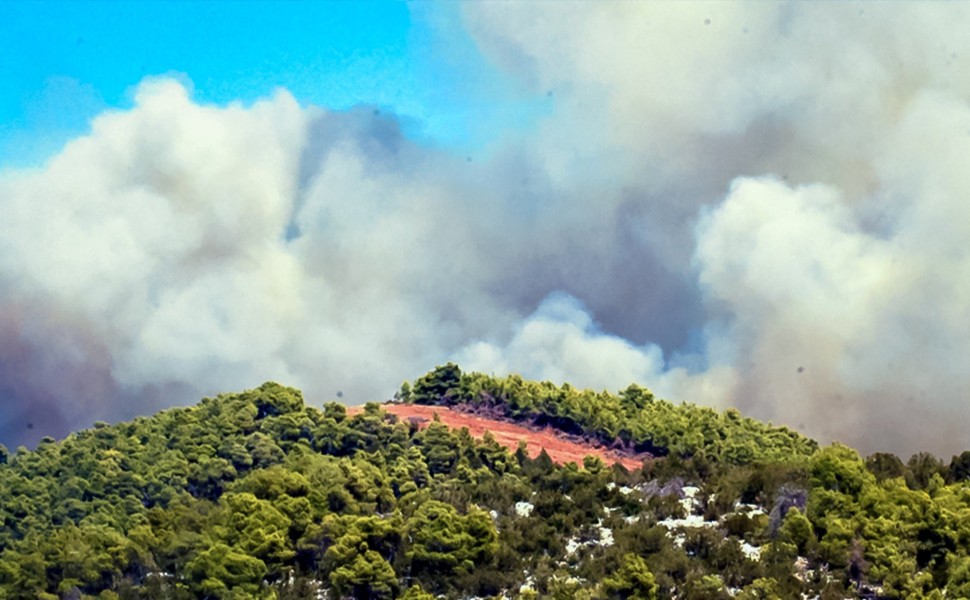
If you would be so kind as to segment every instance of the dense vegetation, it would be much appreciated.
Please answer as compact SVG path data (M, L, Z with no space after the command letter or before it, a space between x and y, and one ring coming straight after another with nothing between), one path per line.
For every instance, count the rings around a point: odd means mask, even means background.
M400 396L413 401L467 405L515 419L563 426L573 434L627 446L649 445L660 457L633 473L589 457L582 465L555 465L544 454L535 459L433 422L425 429L398 421L374 403L352 417L337 403L319 410L305 405L298 391L271 383L247 392L202 400L199 404L116 425L101 424L57 442L46 438L36 450L0 451L0 598L429 598L433 597L746 599L819 597L970 598L970 452L954 458L948 467L927 453L904 462L886 453L865 459L841 444L822 448L794 433L727 413L655 400L644 388L630 387L618 396L466 373L449 364L404 387Z
M658 456L702 457L718 462L740 465L758 461L792 461L807 457L817 449L817 443L785 427L774 427L743 416L736 409L720 413L710 408L685 403L680 405L656 398L648 389L633 384L618 394L575 389L568 384L557 386L551 383L526 381L516 375L498 379L479 373L463 374L457 365L449 363L418 379L413 386L405 384L398 396L401 401L425 404L455 406L496 417L554 427L563 431L615 448L649 452Z

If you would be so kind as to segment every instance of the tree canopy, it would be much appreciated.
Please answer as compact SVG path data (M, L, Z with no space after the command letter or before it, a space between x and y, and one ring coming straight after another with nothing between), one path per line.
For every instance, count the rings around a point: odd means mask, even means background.
M217 598L411 598L723 598L856 597L917 598L970 596L970 497L965 452L947 463L922 453L906 461L885 453L865 458L842 444L822 447L790 430L688 404L674 405L635 385L615 394L463 372L451 364L421 378L399 393L399 400L446 404L501 418L557 426L592 443L651 447L657 455L632 472L591 457L579 464L557 465L547 456L508 451L487 435L480 440L439 423L402 422L373 403L351 413L340 404L308 407L297 390L274 383L113 425L101 423L59 441L45 440L35 449L0 453L0 598L80 599Z

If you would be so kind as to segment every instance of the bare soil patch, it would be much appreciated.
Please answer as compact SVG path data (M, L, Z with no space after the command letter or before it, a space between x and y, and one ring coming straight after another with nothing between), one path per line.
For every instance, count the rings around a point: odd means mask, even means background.
M571 462L581 465L584 457L588 455L596 456L608 464L620 463L629 470L639 469L645 459L651 458L650 454L626 455L601 447L577 442L566 438L564 434L550 427L535 429L509 422L491 419L458 411L447 407L389 403L382 406L385 411L398 417L403 421L411 420L423 428L431 422L436 413L442 423L453 429L467 428L473 437L481 439L488 430L498 443L515 452L520 441L525 441L527 454L532 457L537 457L544 449L555 463L564 464ZM353 414L362 410L356 407L347 409L349 413Z

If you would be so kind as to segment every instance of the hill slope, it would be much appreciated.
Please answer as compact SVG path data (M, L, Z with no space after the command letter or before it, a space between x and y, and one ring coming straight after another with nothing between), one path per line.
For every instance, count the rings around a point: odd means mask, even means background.
M560 464L573 463L582 464L585 456L594 456L609 465L620 464L629 470L639 469L644 461L652 458L652 454L623 452L608 449L581 439L576 439L552 427L529 427L504 420L493 419L447 407L388 403L380 407L386 412L408 422L414 422L422 429L437 420L451 429L467 429L473 438L480 439L489 436L502 446L514 452L522 443L529 457L536 458L544 451L554 463Z
M35 450L0 454L0 598L315 598L430 598L502 597L507 598L846 598L864 594L888 597L970 597L970 491L962 458L946 469L925 457L906 466L886 454L864 462L853 450L839 445L818 449L795 434L695 407L660 407L649 418L660 427L685 419L684 428L707 422L708 429L686 442L630 421L632 415L652 412L648 404L633 410L607 395L597 416L572 405L570 393L558 407L553 385L528 382L493 395L501 381L444 366L406 387L413 399L460 406L479 412L509 410L504 418L561 424L562 415L576 415L574 435L603 437L613 426L637 428L629 438L609 441L620 448L646 439L668 453L632 471L594 459L559 466L544 452L535 457L434 421L421 428L371 404L352 416L337 403L320 410L304 405L299 391L268 382L256 390L204 399L196 407L170 410L117 425L101 424L59 442L47 440ZM738 432L767 450L751 462L717 444L717 436ZM795 450L782 456L785 443Z
M548 382L531 382L514 375L503 379L477 373L463 374L457 366L449 363L434 370L416 381L413 386L405 383L398 395L403 402L454 407L465 412L543 427L548 426L596 444L627 452L645 452L657 456L672 454L682 457L702 456L709 460L739 465L759 461L788 461L811 456L817 448L817 442L784 427L777 427L745 417L734 409L720 413L712 409L685 403L678 405L657 398L647 389L634 384L617 394L576 389L568 384L557 386Z

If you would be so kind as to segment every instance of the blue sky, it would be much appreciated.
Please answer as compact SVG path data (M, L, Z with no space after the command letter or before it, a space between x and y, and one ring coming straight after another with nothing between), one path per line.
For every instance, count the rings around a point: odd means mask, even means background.
M0 2L0 78L4 92L0 97L0 165L17 167L35 165L58 150L65 141L85 131L91 118L105 109L130 107L133 87L147 75L176 75L192 81L196 101L223 104L233 101L251 102L283 86L302 103L342 110L361 103L377 105L400 114L410 136L461 150L486 143L498 124L523 125L544 109L541 98L527 99L484 60L462 30L456 4L417 5L389 2L14 2Z

